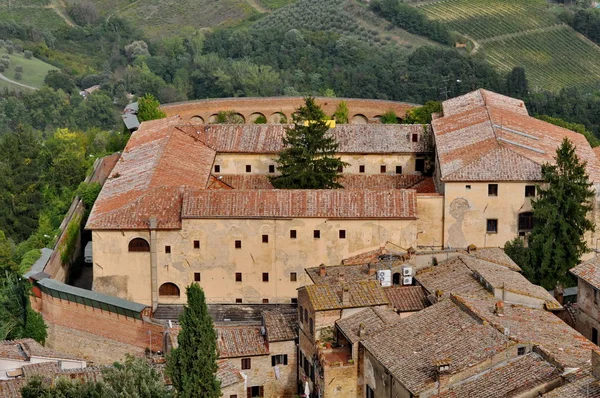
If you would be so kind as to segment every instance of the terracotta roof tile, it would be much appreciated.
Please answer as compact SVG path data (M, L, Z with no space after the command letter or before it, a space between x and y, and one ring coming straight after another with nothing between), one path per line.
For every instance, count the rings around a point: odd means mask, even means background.
M365 328L366 335L362 338L373 335L386 326L394 323L400 320L400 316L390 309L368 307L355 314L336 321L336 324L343 333L346 338L353 344L361 340L359 336L359 330L362 324Z
M342 285L326 284L309 285L302 288L306 290L309 299L315 311L349 308L364 307L390 304L383 288L378 281L372 281L361 281ZM342 301L344 288L348 288L349 301L345 303Z
M238 369L235 366L230 360L217 360L218 370L216 375L217 379L221 382L221 387L224 388L244 381L244 380Z
M18 379L4 380L0 380L0 398L22 398L21 389L27 382L26 378L16 378Z
M420 286L393 286L391 287L385 287L385 292L393 309L399 312L411 312L423 310L427 306L426 297L423 288Z
M458 256L442 262L437 266L430 267L417 271L415 278L430 294L434 294L439 290L445 297L452 293L473 295L479 297L487 298L491 297L491 293L474 278L472 271Z
M39 357L57 359L70 359L82 361L82 359L65 353L58 352L43 346L35 340L28 338L25 339L0 341L0 359L4 358L28 361L33 357Z
M184 197L181 217L186 219L203 218L343 218L368 219L416 219L416 196L414 190L391 190L387 191L353 190L187 190Z
M263 355L269 355L268 347L264 337L261 332L261 327L251 326L215 326L218 335L217 342L219 353L219 358L223 359L226 358L241 357Z
M361 344L399 380L416 397L420 392L433 388L436 382L436 372L433 361L443 358L450 358L450 374L456 373L485 361L489 361L489 357L508 348L514 344L507 337L488 324L483 323L463 310L451 300L445 300L397 322L376 334L363 340Z
M431 140L427 137L416 142L412 142L412 133L430 135L430 129L421 125L383 125L370 124L366 125L341 125L329 130L338 143L338 153L427 153L432 152ZM261 125L230 125L224 124L212 125L208 124L196 126L187 125L179 126L191 136L196 137L208 146L220 153L279 153L283 148L283 138L287 128L293 127L289 125L275 125L271 124Z
M470 252L469 255L482 260L500 265L501 265L515 271L521 271L521 269L505 252L502 248L496 247L490 247L488 248L479 248Z
M535 353L530 353L499 364L490 370L478 374L450 388L447 392L433 396L440 398L484 398L499 397L508 398L518 396L544 384L560 378L561 370L545 360L539 355Z
M544 397L553 398L596 398L600 397L600 381L593 376L591 366L587 365L576 372L570 374L565 377L566 383L563 385L545 394Z
M594 287L600 289L600 256L596 256L585 262L581 263L570 270L571 273L577 277L583 280Z
M266 328L267 338L269 342L293 340L298 336L297 330L298 320L298 314L296 309L290 309L286 310L281 309L275 310L264 311L262 315L265 328Z

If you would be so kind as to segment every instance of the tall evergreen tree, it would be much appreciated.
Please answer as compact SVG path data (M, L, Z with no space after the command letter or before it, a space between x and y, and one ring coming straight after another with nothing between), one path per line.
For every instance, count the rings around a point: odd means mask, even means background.
M338 181L340 174L339 169L347 164L335 156L338 146L334 138L329 132L325 115L312 97L307 97L305 101L305 105L299 108L293 116L294 127L287 130L283 141L285 149L279 153L278 166L281 175L272 178L271 182L276 188L285 189L321 189L342 188Z
M525 69L522 67L514 67L507 77L507 94L510 96L520 98L525 98L529 91L528 81L526 77Z
M534 227L529 238L529 246L531 250L531 265L535 283L539 284L548 289L554 288L557 280L571 286L574 282L567 272L579 262L580 256L588 250L584 236L586 232L594 230L594 223L586 216L593 208L591 200L594 196L585 168L586 162L580 162L573 145L566 137L557 151L556 165L542 165L542 175L547 187L538 189L539 197L533 203Z
M167 371L178 393L178 397L186 398L190 397L203 398L217 398L221 396L220 383L216 377L218 367L216 362L217 358L216 335L211 317L208 313L203 290L198 284L192 284L186 288L187 298L187 303L182 314L179 319L181 326L181 330L178 336L178 347L172 350L167 363Z

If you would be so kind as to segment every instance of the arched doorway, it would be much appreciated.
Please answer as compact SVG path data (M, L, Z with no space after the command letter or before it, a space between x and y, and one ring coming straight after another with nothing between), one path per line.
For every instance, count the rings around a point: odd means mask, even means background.
M180 290L178 286L173 283L168 282L163 284L162 284L159 289L159 296L178 297L180 297Z

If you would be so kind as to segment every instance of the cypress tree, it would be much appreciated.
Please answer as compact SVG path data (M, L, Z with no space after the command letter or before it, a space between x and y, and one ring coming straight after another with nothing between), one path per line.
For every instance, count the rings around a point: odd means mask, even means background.
M186 288L187 298L187 304L179 319L181 326L181 330L178 336L178 348L172 350L169 356L167 364L167 371L178 393L178 397L217 398L221 397L220 382L216 377L218 367L216 362L217 358L216 335L211 317L208 312L205 300L205 295L201 287L195 283Z
M569 276L568 270L578 264L581 255L589 249L583 236L586 232L595 230L593 222L586 217L593 207L591 201L594 196L585 168L586 162L580 162L573 145L566 137L557 151L556 165L542 165L542 175L547 188L538 188L539 198L533 202L534 226L529 239L529 246L532 252L530 261L535 282L548 289L554 288L557 280L569 286L574 284L573 278Z
M294 127L286 130L286 134L283 140L285 149L279 153L278 164L278 169L281 175L271 178L273 186L280 189L320 189L343 188L338 181L340 175L339 168L348 165L335 155L339 146L329 132L325 115L311 96L305 99L305 105L299 108L293 116Z

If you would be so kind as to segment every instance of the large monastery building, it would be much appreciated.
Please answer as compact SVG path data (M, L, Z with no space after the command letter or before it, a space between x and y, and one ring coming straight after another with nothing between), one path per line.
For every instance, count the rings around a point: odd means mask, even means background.
M170 117L142 124L132 137L97 200L86 227L92 231L94 290L149 305L185 303L184 287L193 282L200 283L211 303L295 303L298 288L311 283L303 269L321 264L341 264L342 259L386 247L402 253L414 249L464 248L472 244L481 247L496 247L531 229L531 200L541 179L541 165L553 161L555 151L565 136L576 145L579 157L587 162L587 171L595 186L600 180L600 164L584 136L530 117L522 101L481 90L444 102L443 111L430 125L341 124L330 130L339 144L338 156L349 165L343 169L342 190L273 190L268 177L277 174L276 160L287 125L226 125L202 124L213 110L192 109L194 103L181 104L181 117L176 116L177 104L166 107ZM379 115L389 110L389 103L373 101L363 113L349 102L350 112L366 116L357 122L374 121L380 103ZM198 101L197 107L208 106L206 102ZM303 103L298 97L295 108Z

